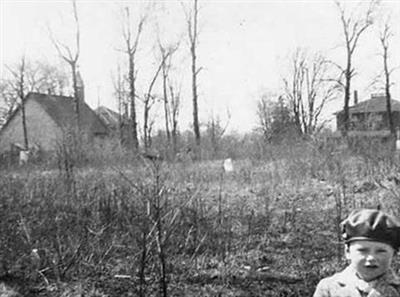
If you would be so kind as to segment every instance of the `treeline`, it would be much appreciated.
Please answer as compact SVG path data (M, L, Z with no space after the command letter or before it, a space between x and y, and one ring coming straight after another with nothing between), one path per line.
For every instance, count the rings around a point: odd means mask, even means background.
M206 109L201 103L198 79L202 69L198 62L198 47L201 36L198 23L202 16L198 1L194 0L179 6L181 31L173 33L168 31L172 7L157 2L139 3L119 7L120 35L120 63L116 65L111 78L119 115L118 132L115 136L127 150L150 152L168 147L169 155L175 155L189 149L197 159L205 155L218 156L222 139L236 138L225 134L230 121L222 122L219 116L210 116L208 120L199 122L199 113ZM257 129L268 143L295 136L308 137L319 133L326 125L326 107L336 98L343 97L344 117L344 137L348 130L350 97L354 90L352 80L357 71L357 55L363 39L374 37L380 48L382 67L375 72L383 74L375 80L376 88L386 94L388 115L391 115L391 90L392 82L391 49L393 32L391 22L385 13L379 10L382 3L372 0L352 8L349 3L334 1L337 10L338 24L342 30L342 60L337 60L320 52L299 47L294 49L283 71L281 90L262 94L259 99L255 113L258 119ZM71 32L75 39L66 41L49 28L49 39L63 64L56 66L44 62L30 61L24 56L14 65L7 65L8 73L0 82L0 95L6 104L2 122L19 105L23 106L23 99L29 91L57 94L67 94L77 99L82 37L80 25L81 18L76 1L72 0L72 20ZM192 109L192 134L183 132L180 121L183 102L190 102ZM153 58L146 57L150 66L144 64L140 51L146 47L145 40L151 45ZM390 116L388 124L393 137L395 133L393 121ZM79 122L79 102L75 99L77 126ZM247 139L254 136L243 136ZM147 74L143 74L145 66Z

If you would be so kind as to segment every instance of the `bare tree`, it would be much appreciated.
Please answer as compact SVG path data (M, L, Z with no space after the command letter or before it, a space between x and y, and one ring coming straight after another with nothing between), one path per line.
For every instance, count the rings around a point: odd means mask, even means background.
M198 89L197 77L201 69L197 65L197 50L199 34L198 25L198 14L199 16L198 0L193 0L193 6L191 11L186 13L186 18L188 33L189 43L191 56L192 88L193 116L193 126L195 138L197 149L197 154L199 158L199 152L201 141L198 113Z
M63 69L49 64L45 61L30 62L23 57L20 62L14 65L8 65L4 66L9 70L9 75L5 74L1 79L0 84L0 96L3 100L6 107L6 118L8 118L14 111L18 105L18 101L20 101L21 87L20 89L21 73L21 68L23 65L23 95L25 96L30 92L35 92L62 95L68 85L68 79Z
M128 130L126 129L130 121L127 121L129 112L128 113L127 91L125 87L125 80L121 72L120 64L117 66L117 72L113 78L114 93L117 99L119 117L118 118L118 128L119 140L121 145L125 145L128 143L128 139L129 135L127 135Z
M167 83L169 72L169 70L171 65L169 62L167 65L166 61L164 64L163 62L162 73L163 94L164 118L165 122L165 127L167 138L167 142L169 146L171 139L169 114L168 96ZM166 54L166 49L159 42L159 47L162 57L163 61Z
M261 97L261 98L257 103L257 112L258 124L261 131L265 138L268 138L268 133L270 129L270 119L269 110L267 106L267 101L263 98L265 97Z
M230 112L228 109L227 114L228 118L224 126L222 123L221 118L217 115L212 114L207 124L207 132L210 142L212 151L212 155L213 157L217 157L220 149L220 143L222 138L225 133L227 128L228 128L231 116Z
M6 121L11 115L14 112L18 105L18 89L15 88L15 81L14 77L12 78L7 78L3 77L0 82L0 96L2 99L4 107L5 105L4 117L4 121Z
M152 125L150 125L149 120L149 116L151 107L154 105L156 97L152 94L155 83L162 69L166 59L167 59L170 54L166 54L168 55L164 56L157 69L149 85L147 92L145 93L143 102L144 104L144 113L143 124L144 142L144 146L146 151L150 146L151 129Z
M28 137L26 121L25 104L26 74L26 59L23 55L20 61L15 70L7 66L8 69L12 74L14 76L15 82L13 86L15 91L18 95L19 104L21 112L21 117L23 134L24 144L24 149L27 150L29 149Z
M1 101L0 106L0 128L4 125L11 114L13 112L16 105L16 101L15 97L12 96L13 92L12 93L11 85L6 80L2 79L0 81L0 97Z
M76 0L71 0L72 2L73 15L75 28L75 49L59 40L55 39L50 29L49 31L51 40L57 51L64 61L69 65L71 69L73 90L74 94L74 98L75 120L78 131L80 130L80 97L78 83L78 61L80 54L80 28L77 8L76 4Z
M349 128L349 104L351 92L351 82L352 78L355 74L355 70L353 66L353 57L360 38L369 26L370 27L373 23L373 13L380 0L370 0L367 9L363 15L355 18L353 13L348 13L343 6L338 0L334 0L339 11L345 44L346 52L346 63L344 67L337 65L341 72L338 81L344 91L344 132L343 130L344 136L347 136L347 132ZM359 7L357 7L358 11Z
M67 90L69 85L68 81L68 77L67 73L63 68L43 62L37 61L36 66L38 73L36 76L38 78L34 88L32 88L32 91L50 94L51 95L58 95L62 96Z
M169 115L168 117L170 121L171 133L172 141L172 145L174 156L178 151L177 143L178 135L178 120L180 108L180 100L181 88L176 87L170 80L168 84L169 85L169 89L170 97L168 111L169 111Z
M140 38L142 34L144 24L146 20L146 14L140 16L136 27L136 33L132 34L131 19L129 7L125 7L125 21L123 27L123 36L126 46L126 52L128 59L128 68L129 66L128 75L129 90L130 108L130 117L133 146L133 150L137 150L139 146L137 127L136 110L136 96L137 98L136 85L137 74L136 65L136 56L139 45Z
M169 110L168 87L168 81L169 74L172 64L172 56L174 52L178 49L180 43L172 44L168 46L163 45L160 39L158 41L158 45L161 56L161 60L163 61L162 66L162 79L163 95L165 126L168 144L170 144L171 140L170 125L170 120L169 116L170 114Z
M333 83L329 76L329 65L324 57L320 54L309 55L305 50L298 48L292 58L289 78L284 78L285 95L290 103L294 117L295 123L300 134L310 135L314 133L321 125L319 121L323 109L329 101L333 99L337 87L336 83Z
M0 116L0 126L5 123L16 110L19 107L21 111L21 119L23 135L23 145L25 150L29 150L28 128L26 121L26 115L25 102L27 94L30 92L51 93L49 94L55 93L56 86L52 83L56 81L63 82L57 88L61 93L67 84L67 80L62 70L57 67L50 65L43 61L38 61L32 63L23 56L19 62L14 65L4 65L9 71L9 75L5 74L1 79L0 84L0 98L2 98L5 108L2 108Z
M288 105L285 101L283 96L278 97L272 94L263 94L257 103L257 116L259 123L259 128L261 131L266 142L278 141L288 136L291 136L291 132L295 131L295 126L293 114L290 109Z
M379 37L382 49L382 58L383 64L384 82L386 99L386 103L388 118L388 124L392 139L395 139L396 135L396 131L394 123L391 105L391 93L390 89L391 85L391 79L390 77L393 69L389 69L388 63L389 55L389 51L390 39L393 35L389 24L389 20L386 20L380 33L380 37Z

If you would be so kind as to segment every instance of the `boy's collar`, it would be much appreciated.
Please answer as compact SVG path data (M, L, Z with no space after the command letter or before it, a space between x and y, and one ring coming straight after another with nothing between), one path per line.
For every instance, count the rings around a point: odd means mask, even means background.
M349 267L346 268L346 269L341 272L337 275L337 281L343 285L348 284L352 284L363 291L365 291L364 289L374 282L378 282L383 281L389 284L398 285L400 285L400 278L390 269L383 275L377 279L369 282L367 282L359 278L353 268Z

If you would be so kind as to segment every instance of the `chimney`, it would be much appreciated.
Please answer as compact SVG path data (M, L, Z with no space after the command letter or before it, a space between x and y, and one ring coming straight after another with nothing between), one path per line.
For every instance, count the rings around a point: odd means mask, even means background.
M354 105L357 105L358 103L358 91L356 90L354 90Z

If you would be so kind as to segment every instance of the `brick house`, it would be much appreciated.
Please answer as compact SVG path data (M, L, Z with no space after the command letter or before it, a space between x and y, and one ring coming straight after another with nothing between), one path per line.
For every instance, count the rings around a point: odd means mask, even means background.
M386 138L390 136L387 108L386 103L386 96L381 94L372 94L371 98L349 107L349 128L348 135L351 137L363 137ZM394 124L397 131L400 131L400 102L393 99L391 101L391 107ZM338 135L344 128L344 109L336 113L336 120Z
M45 151L52 151L63 136L63 134L67 129L71 129L75 124L74 100L72 97L60 96L37 93L29 93L24 100L25 107L28 142L30 146L34 145ZM1 128L0 133L0 154L11 150L16 147L20 147L24 143L23 138L23 132L20 107L13 112L13 113L7 121ZM85 133L89 139L106 136L108 132L106 125L101 121L93 110L84 102L82 92L82 98L80 102L80 122L81 132Z

